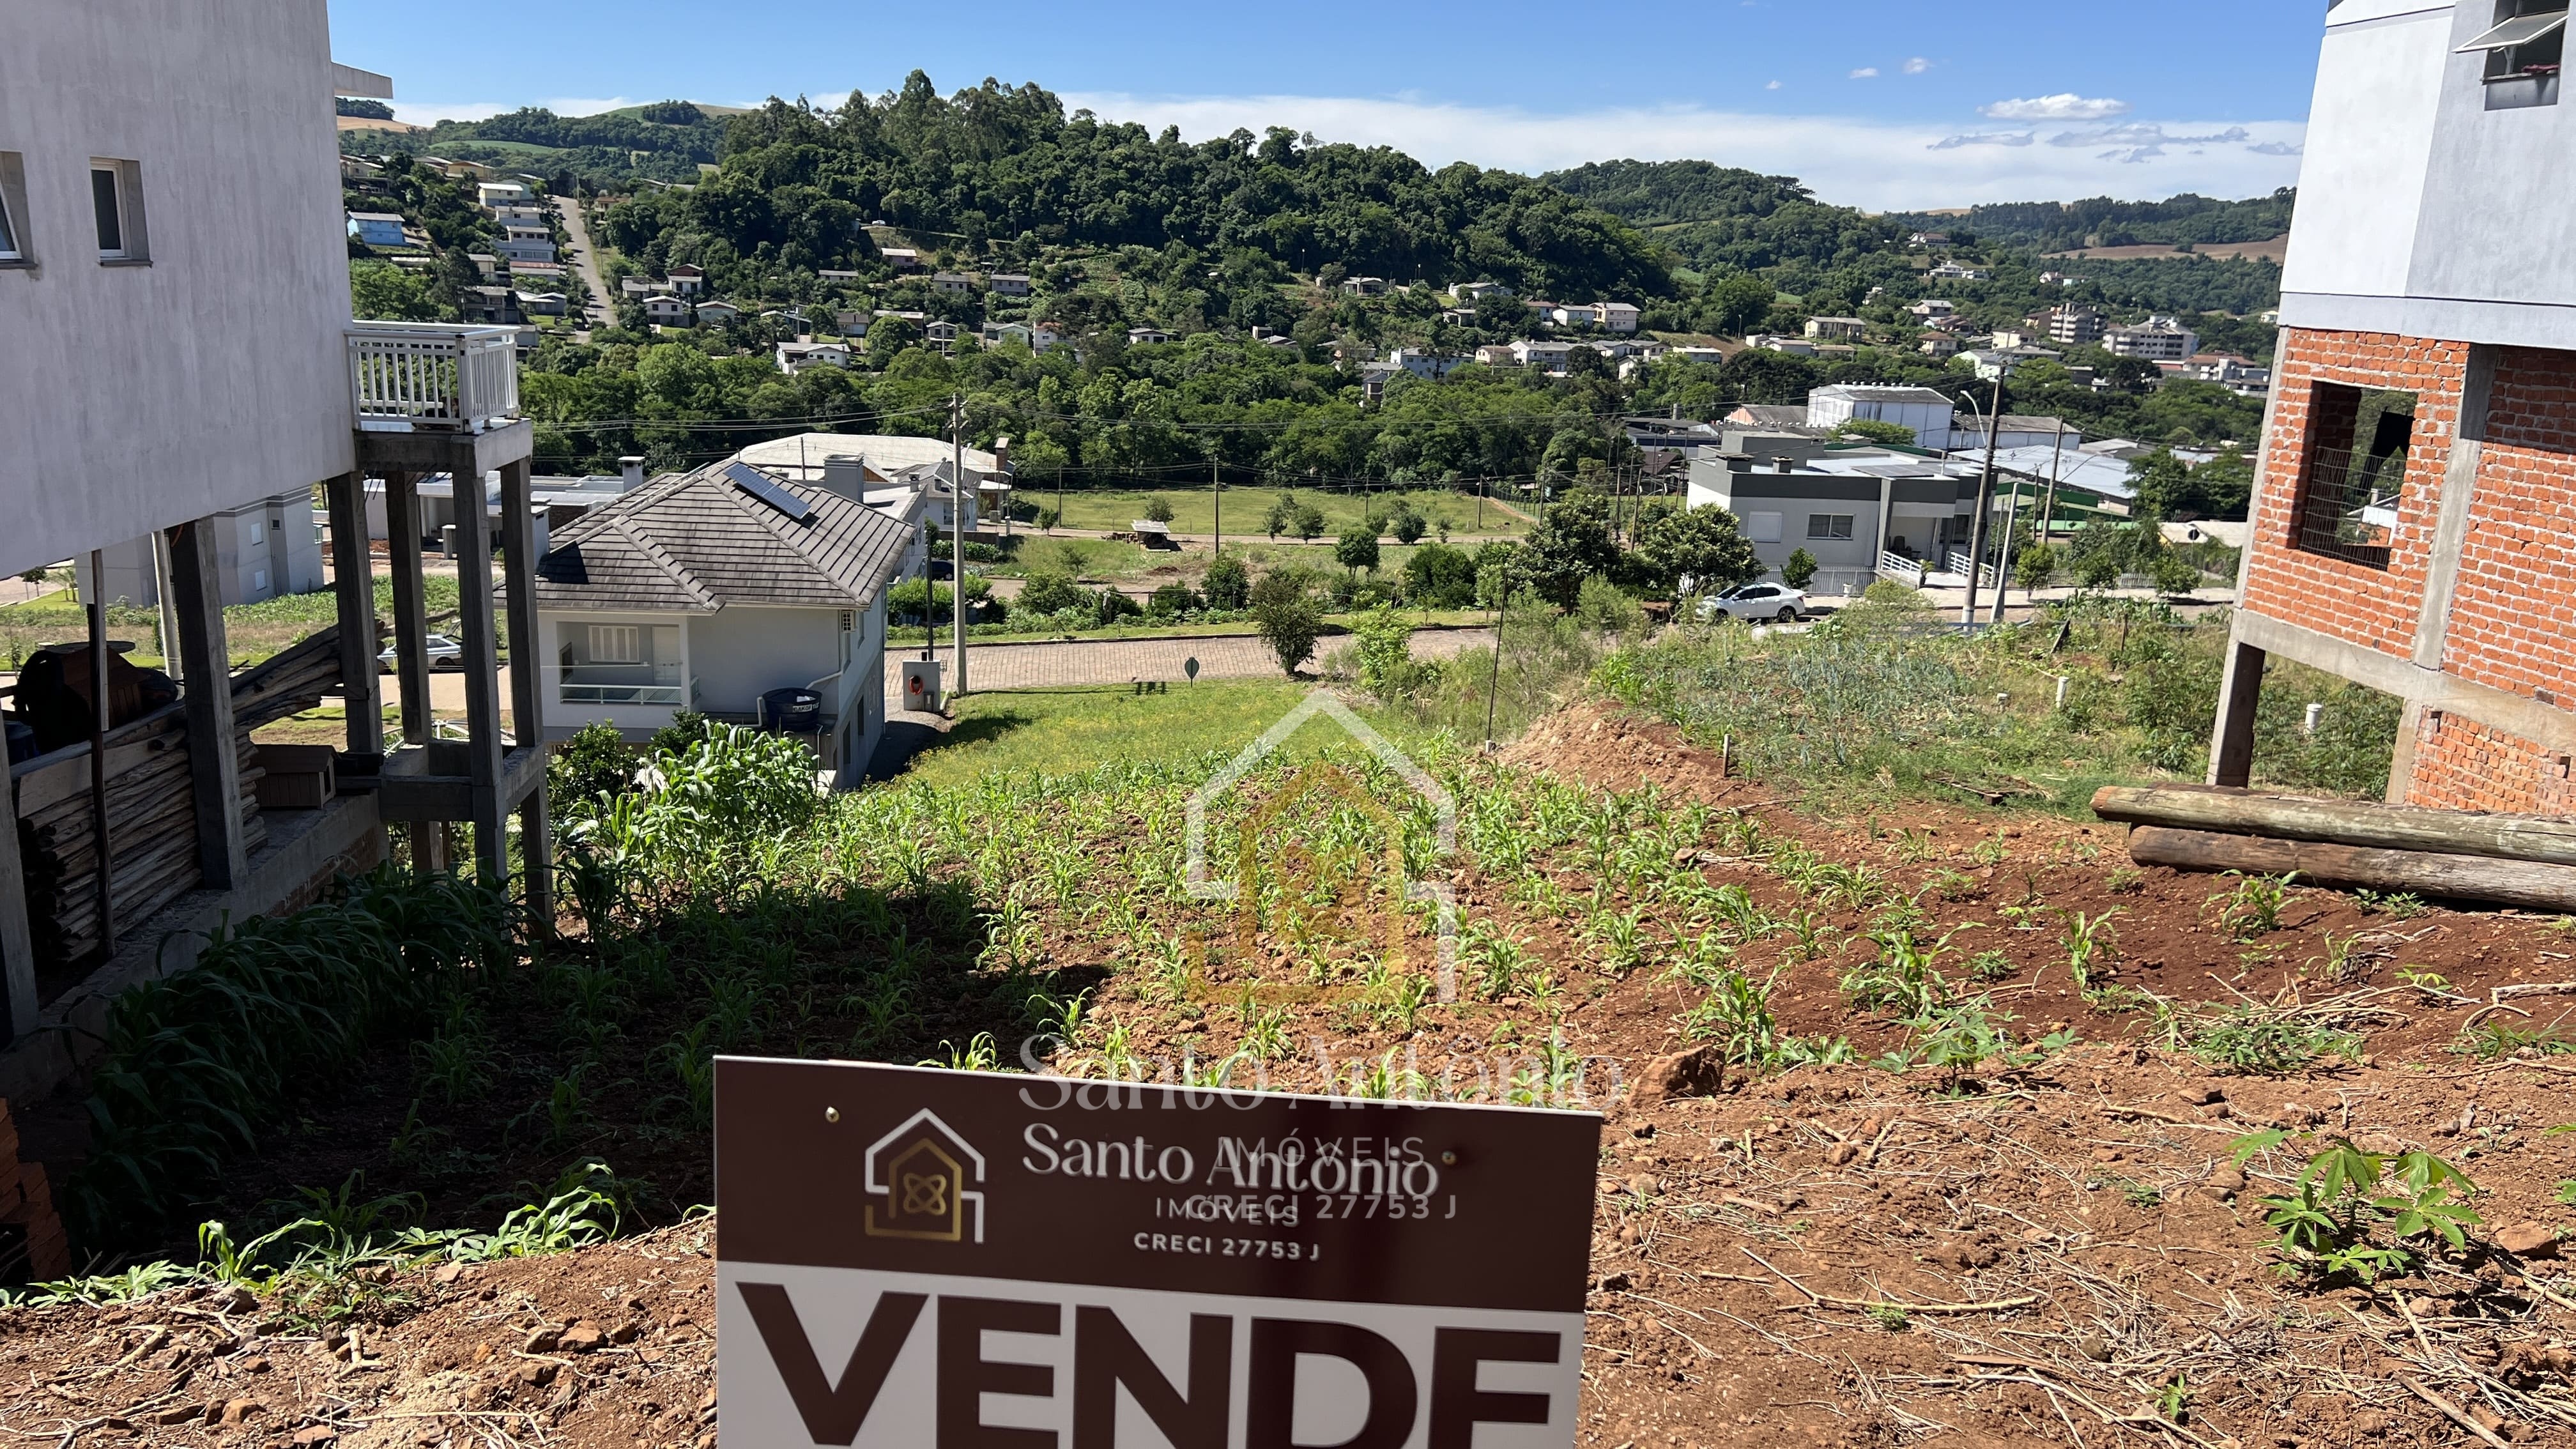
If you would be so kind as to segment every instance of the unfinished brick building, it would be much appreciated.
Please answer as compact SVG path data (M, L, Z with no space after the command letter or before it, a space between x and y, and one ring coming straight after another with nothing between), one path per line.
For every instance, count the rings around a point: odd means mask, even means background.
M2284 284L2281 339L2236 621L2212 752L2212 783L2246 784L2264 665L2275 654L2401 698L2405 705L2388 791L2392 800L2441 808L2576 814L2576 807L2576 246L2576 194L2552 180L2576 151L2576 127L2557 102L2567 0L2475 0L2429 8L2414 0L2339 0L2330 11Z

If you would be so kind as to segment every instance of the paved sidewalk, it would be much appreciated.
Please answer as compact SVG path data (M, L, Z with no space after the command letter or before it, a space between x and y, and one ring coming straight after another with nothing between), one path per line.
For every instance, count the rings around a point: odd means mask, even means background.
M1136 680L1185 681L1185 660L1198 659L1201 678L1281 678L1276 656L1258 636L1230 635L1181 638L991 643L968 641L969 690L1121 684ZM1413 653L1422 658L1447 658L1465 649L1490 645L1490 628L1418 630L1412 636ZM899 696L902 660L920 658L920 647L902 648L900 639L891 642L886 657L886 695ZM935 655L953 686L953 651L944 640ZM1318 658L1348 642L1348 635L1319 640Z

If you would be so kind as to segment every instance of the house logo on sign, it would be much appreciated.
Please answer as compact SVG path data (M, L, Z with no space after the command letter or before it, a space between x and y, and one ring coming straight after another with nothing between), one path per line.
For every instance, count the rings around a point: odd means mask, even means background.
M947 1242L984 1241L984 1194L968 1184L984 1182L984 1156L927 1108L872 1143L865 1157L865 1186L872 1199L865 1210L864 1229L867 1236Z

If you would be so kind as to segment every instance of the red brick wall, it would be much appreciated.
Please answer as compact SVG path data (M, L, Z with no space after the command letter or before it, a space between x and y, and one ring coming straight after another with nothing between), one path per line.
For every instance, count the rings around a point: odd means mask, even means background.
M2576 354L2507 348L2498 359L2471 525L2466 535L2446 640L2444 672L2565 708L2576 708Z
M2570 782L2566 755L2454 713L2427 712L2418 728L2416 761L2407 792L2407 804L2434 808L2548 815L2576 815L2576 783Z
M2264 498L2252 524L2245 607L2391 655L2410 655L2426 578L2427 558L2438 515L2440 485L2456 430L2468 345L2379 334L2291 330L2286 333L2272 429L2266 440ZM2295 549L2302 466L2309 440L2312 387L2322 381L2369 389L2403 389L2418 395L2404 491L2387 571Z

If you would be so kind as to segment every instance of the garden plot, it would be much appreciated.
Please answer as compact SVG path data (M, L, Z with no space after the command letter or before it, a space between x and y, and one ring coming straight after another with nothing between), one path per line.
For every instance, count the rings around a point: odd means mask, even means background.
M119 1228L130 1247L185 1250L194 1220L303 1220L265 1250L63 1291L140 1302L0 1313L0 1373L52 1383L0 1412L19 1434L116 1433L171 1443L465 1442L479 1433L589 1445L702 1443L709 1367L704 1230L680 1221L707 1196L705 1062L720 1049L1576 1107L1605 1111L1584 1443L1705 1445L1756 1432L1806 1443L2284 1444L2576 1442L2568 1377L2576 1292L2555 1264L2570 1159L2563 1102L2576 937L2554 920L2127 867L2117 830L2057 816L1919 804L1824 822L1653 721L1596 707L1555 717L1504 759L1427 748L1421 762L1457 804L1457 855L1441 857L1436 804L1356 748L1323 757L1353 789L1312 788L1319 764L1257 768L1210 816L1210 869L1249 870L1250 918L1187 891L1187 806L1216 757L879 789L821 804L776 787L782 761L711 741L663 757L664 789L579 809L567 941L536 962L467 964L479 941L413 965L437 991L311 1082L236 1098L251 1143L156 1139L103 1120L91 1156L194 1187ZM1453 993L1442 991L1438 910L1382 908L1389 827L1405 873L1448 883L1458 904ZM653 1236L524 1258L591 1230L528 1234L573 1169L570 1221L674 1224ZM117 1052L221 1045L220 1030L176 1016L126 1021ZM491 1222L524 1203L516 1249L407 1227ZM273 1326L257 1373L195 1326ZM260 1285L238 1308L219 1278Z

